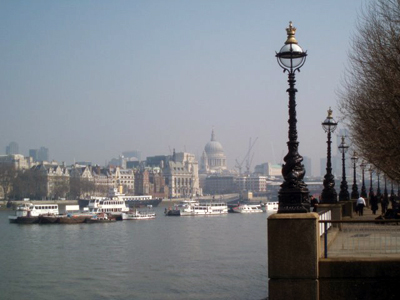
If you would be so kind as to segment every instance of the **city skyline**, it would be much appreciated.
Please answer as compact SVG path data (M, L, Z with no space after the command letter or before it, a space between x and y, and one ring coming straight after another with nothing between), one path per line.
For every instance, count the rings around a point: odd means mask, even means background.
M196 1L119 1L73 2L41 1L33 2L5 1L0 4L0 32L3 42L0 52L0 63L3 69L0 79L0 101L6 113L0 122L1 141L0 148L4 150L11 141L18 142L21 153L44 145L51 150L51 158L69 163L75 160L102 164L125 151L137 149L147 156L170 153L171 149L193 153L199 159L213 129L226 154L228 167L233 169L236 159L243 159L248 150L250 138L259 138L253 149L255 153L252 166L268 161L280 163L287 152L287 77L277 65L275 54L284 44L289 20L297 28L296 37L303 49L308 50L308 58L300 73L296 76L298 129L301 155L313 159L313 174L317 174L319 159L326 155L326 137L321 126L329 107L333 108L335 120L340 120L336 92L346 65L351 35L356 30L356 19L365 1L360 0L348 2L340 0L335 2L321 1L287 1L283 3L276 1Z

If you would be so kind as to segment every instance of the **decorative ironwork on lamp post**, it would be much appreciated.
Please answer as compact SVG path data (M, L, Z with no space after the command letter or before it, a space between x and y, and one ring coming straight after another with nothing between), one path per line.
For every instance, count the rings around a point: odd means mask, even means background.
M395 197L395 195L393 181L391 181L391 197Z
M284 72L288 72L288 79L289 87L287 91L289 95L289 130L288 135L289 139L288 144L288 153L284 158L284 163L282 166L282 173L284 181L279 192L279 204L278 213L304 213L310 211L309 190L303 180L305 173L304 165L302 164L303 158L298 152L297 129L296 104L295 95L297 91L295 87L295 72L300 70L305 62L307 54L299 45L295 37L296 28L292 26L291 21L287 30L287 39L284 45L276 55L278 63Z
M353 199L358 199L359 197L358 187L356 181L356 164L358 160L358 157L356 152L354 150L352 158L351 159L353 163L354 175L353 179L353 183L351 197Z
M326 174L323 182L324 188L321 195L321 203L337 203L337 194L334 187L335 185L334 177L332 173L331 154L331 134L336 128L338 123L334 120L332 116L332 111L329 107L327 118L322 122L322 126L324 130L327 134L327 157Z
M387 204L389 201L387 187L387 177L388 176L384 175L384 196L383 194L384 198L384 202L385 200Z
M376 195L378 198L379 200L380 198L382 194L381 195L380 182L380 172L378 169L376 172L378 181L377 184L378 184L377 187L377 191Z
M364 159L360 165L362 172L362 184L361 193L361 197L365 198L367 197L367 193L365 185L365 178L364 173L365 175L365 169L367 165L365 161L364 162Z
M371 200L374 195L373 187L373 183L372 179L373 169L371 165L369 169L370 175L370 186L369 193L369 197Z
M345 142L345 136L342 136L342 141L340 145L338 146L339 150L342 154L342 179L340 187L339 197L339 201L345 201L350 200L346 178L345 158L345 155L349 147Z
M397 196L400 197L400 184L398 183L397 182L397 187L398 191L397 192Z

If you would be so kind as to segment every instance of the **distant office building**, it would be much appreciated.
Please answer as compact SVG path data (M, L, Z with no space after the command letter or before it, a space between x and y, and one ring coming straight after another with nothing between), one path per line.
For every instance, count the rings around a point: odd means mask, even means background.
M258 165L255 166L255 174L267 176L282 176L282 166L278 164L274 164L270 163L266 162L268 163L265 163Z
M223 194L234 193L238 191L237 188L235 176L231 175L219 175L215 174L206 177L204 187L204 192L207 194Z
M29 149L29 156L32 157L33 160L36 161L38 160L38 149Z
M267 190L267 178L266 176L258 175L253 175L249 176L240 176L236 178L236 182L237 190L240 191L249 191L257 193L264 192L268 191Z
M126 151L121 154L126 158L132 160L130 159L134 158L138 161L142 160L141 159L141 151L135 150L131 150L133 151Z
M168 156L162 155L157 155L159 156L147 157L146 160L146 166L151 167L160 167L162 168L167 165L166 164L168 159Z
M312 177L312 170L311 159L309 157L303 156L303 164L305 168L306 172L306 176L308 177Z
M139 167L141 163L140 161L127 161L126 166L126 168L131 169L135 169L139 168Z
M49 161L49 149L44 147L39 148L41 149L30 149L29 152L29 156L33 158L34 161L42 162L45 161Z
M12 142L7 146L6 147L6 154L8 155L19 154L19 147L17 143L16 142Z
M0 155L0 165L8 165L12 166L17 170L29 169L30 168L35 165L31 157L24 157L23 155L19 154L13 154L11 155Z
M41 161L49 161L49 149L44 147L41 147L38 152L38 160Z

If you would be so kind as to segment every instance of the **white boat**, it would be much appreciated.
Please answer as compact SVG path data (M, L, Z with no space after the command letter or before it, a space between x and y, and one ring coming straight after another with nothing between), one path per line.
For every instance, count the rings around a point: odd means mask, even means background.
M129 212L129 208L126 204L126 200L122 197L125 195L118 193L116 188L110 190L109 197L93 197L89 200L88 209L90 213L98 214L99 213L108 213L115 217L119 219L121 218L122 213L126 213Z
M278 210L278 201L275 201L271 202L266 202L265 204L265 208L268 213L277 212Z
M193 200L187 200L189 201L184 201L177 205L173 209L165 210L165 214L169 216L187 216L208 215L219 215L228 213L228 208L226 203L220 202L203 202L201 203L197 201Z
M23 203L17 207L14 216L9 216L10 223L14 223L31 224L39 222L39 217L43 215L58 215L59 213L58 204L43 204Z
M261 213L266 211L263 209L261 204L240 204L237 206L232 208L233 212L238 213Z
M151 219L155 219L156 215L154 211L150 209L153 207L150 204L147 208L147 210L139 210L135 209L135 210L124 213L122 213L122 220L136 220Z

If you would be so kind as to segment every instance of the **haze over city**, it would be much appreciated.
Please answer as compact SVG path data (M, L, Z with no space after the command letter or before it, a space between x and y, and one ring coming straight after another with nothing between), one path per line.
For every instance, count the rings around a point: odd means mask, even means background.
M30 148L48 147L52 159L65 162L86 161L102 164L125 151L136 149L142 151L142 157L171 153L172 149L194 153L199 160L213 128L217 139L223 145L229 168L234 168L235 159L242 160L247 151L250 137L255 140L253 166L265 162L280 163L287 152L288 113L287 76L277 64L275 54L284 44L289 20L297 28L296 37L300 45L308 54L307 60L300 73L296 73L298 134L300 155L311 157L314 175L319 169L319 159L326 156L326 135L320 125L326 117L328 108L332 107L335 119L340 120L336 92L346 66L351 35L356 30L356 19L366 0L308 1L24 1L1 1L0 6L0 34L2 42L0 46L0 96L3 112L0 122L0 153L4 153L7 145L12 141L18 142L21 153L27 155Z

